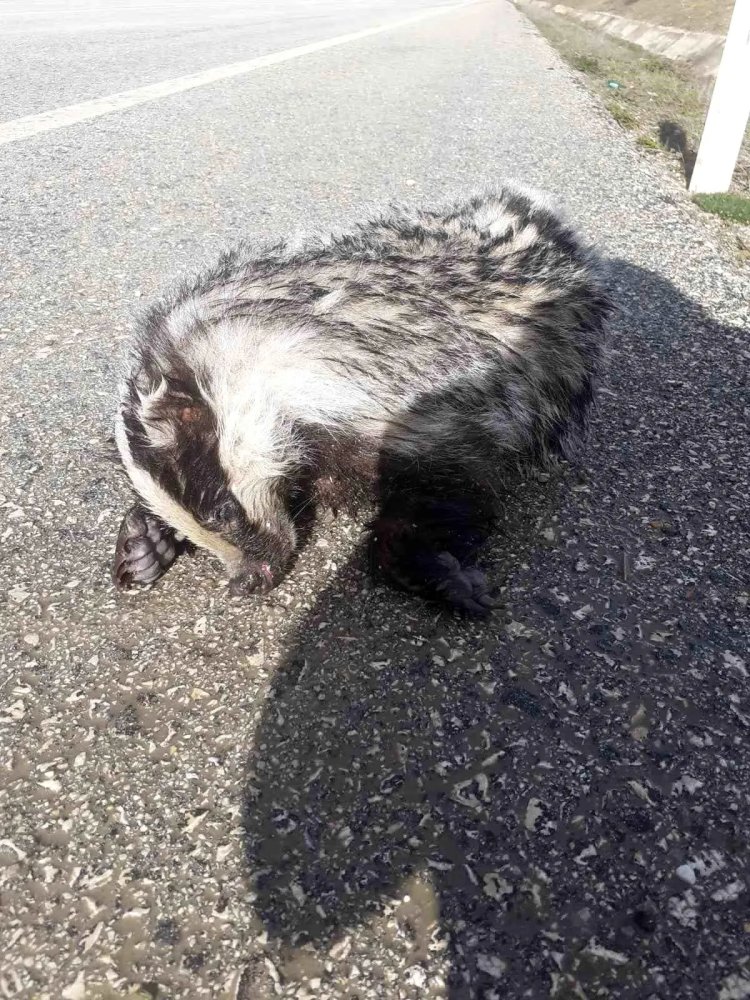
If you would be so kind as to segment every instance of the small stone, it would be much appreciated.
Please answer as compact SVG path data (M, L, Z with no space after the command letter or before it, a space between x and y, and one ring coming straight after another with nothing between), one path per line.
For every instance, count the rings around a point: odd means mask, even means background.
M270 958L266 956L264 959L264 964L272 980L277 987L281 987L281 977L275 965ZM311 987L313 981L311 979Z
M598 852L593 844L588 844L574 859L575 863L582 865L586 864L589 858L597 856Z
M679 866L676 870L677 876L683 881L690 885L694 885L696 882L696 876L695 871L692 865L687 863Z
M678 781L673 784L672 789L672 794L678 794L682 792L686 792L690 795L692 795L701 788L704 787L704 782L697 780L688 774L684 774Z
M714 892L711 897L714 901L721 902L732 901L738 898L745 889L745 885L744 881L738 879L719 889Z
M345 937L332 945L328 953L330 957L336 961L342 961L347 957L351 950L351 937Z
M80 972L74 982L61 991L62 1000L85 1000L86 992L84 973Z
M20 585L16 585L8 591L8 598L14 603L20 605L30 597L30 593Z
M744 678L748 678L748 671L744 659L738 655L731 652L726 649L723 653L724 664L740 676Z
M687 889L683 895L670 897L667 903L668 910L670 914L681 926L694 928L697 926L698 912L695 896L692 889Z
M654 807L654 803L651 798L648 789L640 782L636 780L632 780L627 782L628 785L639 799Z
M405 977L408 984L420 988L424 988L427 983L427 976L425 970L420 966L414 966L408 970Z
M527 806L524 819L524 825L527 830L531 831L535 831L537 821L543 814L543 807L541 801L536 798L531 798Z
M40 640L38 633L29 633L22 636L25 643L33 648L38 647Z
M518 637L531 638L534 633L525 625L518 621L512 620L504 626L509 635L514 638Z
M16 702L12 703L6 711L6 716L14 721L18 721L26 716L26 705L22 699L18 699Z
M498 979L503 977L507 967L507 963L495 955L487 954L480 954L477 958L477 967L482 971L493 978Z
M586 953L602 960L612 965L618 966L627 964L629 959L625 954L615 951L604 946L597 942L593 937L589 942L584 950Z
M484 894L493 899L500 901L513 894L513 885L497 872L488 872L483 877L483 890Z
M718 1000L747 1000L750 996L750 979L738 973L734 973L724 978L721 982L721 988L718 996Z

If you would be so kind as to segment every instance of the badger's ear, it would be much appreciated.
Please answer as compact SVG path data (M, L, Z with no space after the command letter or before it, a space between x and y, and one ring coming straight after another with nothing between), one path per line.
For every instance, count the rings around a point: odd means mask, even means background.
M199 425L211 420L211 411L201 394L196 380L192 373L171 371L162 378L167 389L159 395L159 404L165 417L178 425Z
M167 421L178 424L194 424L205 420L210 414L207 404L182 384L169 378L163 378L160 382L151 386L147 394L139 392L142 417L150 423Z
M186 405L183 399L175 409L174 413L174 417L180 424L193 424L198 423L204 420L210 415L207 407L204 403L195 401Z

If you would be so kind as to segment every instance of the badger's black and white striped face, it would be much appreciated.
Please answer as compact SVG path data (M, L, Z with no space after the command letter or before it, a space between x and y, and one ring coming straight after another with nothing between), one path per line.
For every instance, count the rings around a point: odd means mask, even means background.
M251 516L231 489L229 473L221 463L218 421L194 380L166 376L150 377L142 371L128 379L123 391L114 435L122 461L144 509L177 536L211 552L223 562L237 589L272 586L274 576L295 543L292 537L285 546L283 530L270 531L270 521ZM141 515L124 520L116 558L116 581L123 587L132 582L148 582L160 557L155 540L147 547L146 542L155 533L154 518Z
M146 507L174 529L187 537L195 544L215 552L228 566L241 561L241 552L228 536L249 532L246 515L232 494L218 458L218 437L216 423L210 410L187 386L168 381L163 375L160 380L144 389L139 386L140 378L131 379L126 386L116 427L116 440L121 457L137 493Z

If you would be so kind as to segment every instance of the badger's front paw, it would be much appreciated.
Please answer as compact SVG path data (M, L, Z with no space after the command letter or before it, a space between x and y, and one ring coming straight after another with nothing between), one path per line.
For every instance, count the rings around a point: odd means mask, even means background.
M162 576L175 560L178 552L174 531L158 518L137 503L126 514L121 524L116 544L112 575L115 586L120 590L130 589L134 584L146 585L154 582Z
M375 524L371 550L375 566L393 583L400 588L420 594L428 600L438 601L469 615L485 618L499 603L492 593L486 575L470 562L470 553L464 553L464 562L451 552L436 545L430 537L429 524L426 529L405 519L381 517ZM465 529L464 536L470 538L469 529Z
M265 562L248 561L242 564L239 570L229 580L229 592L232 596L239 597L248 596L255 593L264 593L272 589L275 585L273 573L269 564Z
M438 596L454 607L468 614L480 617L486 617L494 607L499 606L499 601L491 594L487 576L475 566L462 566L454 556L447 552L440 552L435 557L435 590Z

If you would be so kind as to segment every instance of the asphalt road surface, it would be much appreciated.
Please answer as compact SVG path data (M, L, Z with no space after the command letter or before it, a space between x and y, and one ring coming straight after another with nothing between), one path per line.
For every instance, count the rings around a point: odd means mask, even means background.
M1 555L0 842L0 996L76 1000L140 997L512 1000L529 997L736 1000L750 996L748 493L749 364L748 281L716 221L698 214L680 185L612 123L518 11L502 0L455 9L153 99L70 126L53 113L40 133L0 144ZM207 557L184 558L155 590L116 596L108 578L114 535L129 498L128 485L104 456L132 316L169 280L247 234L273 236L336 228L393 198L437 203L508 177L549 189L612 260L618 314L609 373L582 468L509 483L502 524L485 562L505 601L487 624L466 623L368 581L357 523L324 519L287 581L264 600L230 601L219 570ZM353 33L429 10L416 1L65 4L41 0L0 8L1 126L13 120Z

